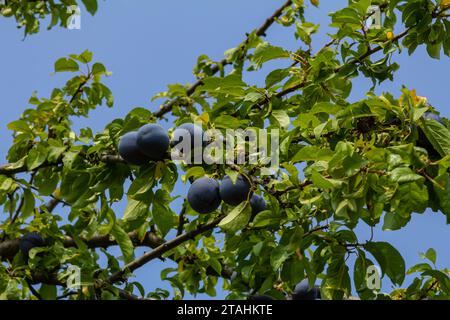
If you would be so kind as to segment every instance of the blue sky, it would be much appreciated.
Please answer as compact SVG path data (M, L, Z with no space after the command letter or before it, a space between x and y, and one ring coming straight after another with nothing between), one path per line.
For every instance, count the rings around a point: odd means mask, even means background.
M67 75L52 75L54 61L60 57L88 49L94 52L94 59L103 62L114 74L105 81L113 91L116 101L113 109L101 108L92 113L90 118L75 121L75 128L89 126L99 131L111 120L125 116L133 107L140 106L156 110L159 102L149 102L154 94L165 90L167 84L193 82L192 69L199 55L206 54L216 60L222 59L224 51L240 43L248 32L260 25L283 1L238 0L216 1L204 0L188 1L176 0L170 1L116 0L112 1L101 1L98 13L92 18L82 7L82 21L81 30L68 30L56 28L50 31L45 30L46 22L42 31L23 40L23 31L16 29L13 19L0 18L0 34L2 41L0 60L0 162L4 162L6 153L12 140L6 125L19 117L23 110L28 107L27 102L32 92L36 90L39 97L48 97L52 89L63 85ZM411 58L404 52L395 59L401 66L393 82L386 82L376 92L389 91L398 96L402 85L416 89L418 95L425 96L444 115L450 118L450 107L448 101L448 73L450 61L446 56L439 61L429 58L424 48L419 48ZM379 241L389 241L402 252L408 267L420 261L418 254L433 246L438 251L438 265L444 267L450 260L450 253L448 249L449 229L442 214L427 212L422 215L414 215L412 221L404 230L393 232L375 231L375 239ZM315 38L317 48L326 41L325 33L330 32L328 13L346 5L346 0L322 0L320 9L312 8L308 9L308 18L322 27L320 32ZM135 274L148 290L160 286L169 288L159 280L159 271L167 265L157 261L142 268ZM275 25L268 33L268 39L275 44L295 48L299 45L287 29ZM368 79L355 79L351 99L361 99L372 84ZM265 74L250 74L246 80L261 84ZM360 225L358 232L363 240L368 238L368 229ZM174 193L186 194L186 187L179 183ZM227 296L219 289L217 299ZM389 282L384 280L384 288L389 290ZM163 125L170 128L170 121Z

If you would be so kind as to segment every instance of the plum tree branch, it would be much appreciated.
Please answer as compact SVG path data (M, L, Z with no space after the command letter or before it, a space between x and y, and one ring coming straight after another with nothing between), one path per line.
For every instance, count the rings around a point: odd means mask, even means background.
M31 172L35 172L41 169L59 165L63 163L61 158L60 161L49 163L51 162L45 162L41 165L33 170L29 170L25 164L18 166L16 164L12 163L5 164L0 166L0 174L7 175L13 175L18 173ZM100 161L106 163L110 164L125 163L125 161L118 155L105 154L100 156Z
M39 300L43 300L41 296L37 290L33 287L33 285L29 279L26 280L26 281L31 293Z
M360 62L374 54L380 51L385 47L381 46L378 46L369 50L365 53L358 57L334 69L334 73L341 71L344 66L356 64ZM282 98L293 92L305 87L308 83L308 81L304 80L297 84L287 88L279 92L275 93L274 97ZM405 36L411 31L412 27L405 30L393 38L390 42L395 42L399 40ZM265 105L268 102L266 98L256 103L256 106L261 107Z
M179 220L177 230L177 236L179 236L183 233L184 227L185 224L187 219L185 217L186 208L186 204L183 204L182 210L181 211L179 215Z
M151 232L147 232L145 236L142 240L139 237L137 232L132 232L128 234L131 240L136 247L140 246L145 247L155 248L164 243L164 239L160 238L155 234ZM6 260L11 259L18 253L19 249L19 245L20 239L13 239L0 242L0 254L1 260ZM85 239L81 238L80 240L86 243L88 248L107 248L111 246L117 245L117 242L111 238L109 234L107 235L98 235L93 237L89 239ZM77 246L74 238L66 236L63 241L63 245L67 248Z
M265 36L267 31L277 19L281 16L283 12L287 7L291 6L293 2L292 0L288 0L279 8L268 18L264 22L256 31L255 34L258 36ZM154 112L154 116L158 118L163 117L166 113L170 112L175 105L181 100L177 97L162 105L158 111ZM216 74L222 67L228 65L232 63L228 58L224 58L214 66L212 67L211 71L210 71L212 75ZM192 95L199 86L203 85L203 79L200 79L185 90L188 97ZM244 42L241 43L240 46L245 46L250 40L250 36L247 36Z
M221 215L212 221L206 224L200 226L194 230L188 232L178 236L171 240L163 243L157 247L152 251L146 253L126 265L119 271L111 275L105 282L111 284L120 281L124 280L125 275L132 272L153 260L160 257L165 253L185 242L196 237L196 236L213 229L217 226L224 217L224 215Z

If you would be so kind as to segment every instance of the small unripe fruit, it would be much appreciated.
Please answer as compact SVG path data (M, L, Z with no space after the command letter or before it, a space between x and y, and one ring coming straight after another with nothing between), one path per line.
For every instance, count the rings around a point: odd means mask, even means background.
M158 161L163 159L168 149L170 141L167 133L160 125L154 124L148 124L141 127L138 132L137 140L137 144L140 151L152 160Z
M235 206L247 200L252 191L251 190L251 184L249 180L244 176L240 174L237 178L236 183L233 183L230 177L228 175L224 177L220 186L220 196L224 202L230 205Z
M137 136L138 136L137 132L129 132L122 136L119 142L118 149L120 156L127 162L131 164L138 165L142 165L148 163L150 159L140 151L137 142Z
M219 191L219 184L216 180L209 178L205 177L196 180L193 182L188 192L187 198L189 203L193 210L201 214L211 213L216 210L219 206L221 202Z

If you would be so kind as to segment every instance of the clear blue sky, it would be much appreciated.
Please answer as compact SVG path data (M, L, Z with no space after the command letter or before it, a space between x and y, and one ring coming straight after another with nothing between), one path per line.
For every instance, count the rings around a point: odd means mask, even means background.
M28 98L35 89L40 97L48 97L52 89L63 85L66 77L61 75L51 75L53 63L57 58L88 49L94 52L94 58L104 63L114 74L106 82L113 91L116 101L113 109L100 109L94 112L90 118L75 122L76 128L90 126L95 130L101 130L110 120L124 116L132 107L141 106L156 110L158 104L149 100L155 93L165 90L167 84L193 82L192 68L200 54L207 54L213 59L221 60L224 51L238 44L244 39L245 33L260 25L285 0L225 0L219 1L201 0L191 1L175 0L171 1L116 0L101 2L97 15L93 18L82 8L82 30L67 30L56 28L50 31L42 30L39 34L30 36L23 41L23 30L17 30L12 19L0 18L0 36L2 40L0 56L0 157L3 163L11 141L11 134L6 128L7 123L18 118L27 105ZM402 66L392 82L386 82L377 92L390 91L398 95L403 84L417 90L418 95L427 96L432 104L446 116L450 118L450 106L448 100L448 75L450 60L444 56L441 61L431 60L422 47L411 58L405 52L395 59ZM450 260L449 239L449 227L445 225L445 217L439 213L426 212L422 215L414 215L411 222L404 230L393 232L375 231L375 239L379 241L389 241L402 252L408 267L420 261L418 254L433 246L438 252L438 266L447 266ZM330 32L328 12L338 9L346 4L346 0L322 0L320 9L310 8L308 15L311 21L322 25L320 34L316 37L317 45L324 43L326 32ZM153 262L137 272L137 278L149 290L160 286L169 289L168 283L160 284L159 271L166 264ZM291 32L277 25L268 32L269 40L276 44L294 48L298 47ZM361 99L372 84L368 79L356 79L351 99ZM368 238L368 228L361 226L357 228L362 240ZM246 79L259 83L264 80L263 74L255 74ZM185 186L179 184L174 192L185 195ZM222 298L227 294L219 289L217 298ZM390 283L385 279L384 288L389 289Z

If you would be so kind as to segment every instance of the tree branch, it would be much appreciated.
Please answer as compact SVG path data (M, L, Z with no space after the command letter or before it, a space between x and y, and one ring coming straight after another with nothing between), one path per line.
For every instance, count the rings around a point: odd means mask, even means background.
M61 201L61 200L55 197L54 197L44 205L47 211L51 213L57 206Z
M183 233L184 227L184 225L186 222L185 214L186 210L186 206L184 203L181 211L179 215L179 218L177 230L177 236L179 236Z
M334 73L338 73L346 65L356 64L367 58L377 52L383 50L383 46L377 46L351 61L334 69ZM281 98L304 87L309 83L305 80L300 83L291 87L289 87L273 95L278 98ZM412 28L409 28L404 31L393 38L390 42L395 42L407 35ZM267 98L256 103L256 106L261 107L268 103Z
M155 234L151 232L147 232L143 240L140 240L137 232L132 232L128 234L131 240L136 247L146 247L155 248L159 246L164 243L164 239L160 238ZM19 251L19 245L20 239L13 239L0 242L0 260L9 260L13 258ZM117 245L117 242L111 238L109 234L107 235L98 235L93 237L89 239L85 239L81 238L80 240L86 243L88 248L106 248ZM64 248L76 247L76 243L74 239L70 237L65 237L63 241Z
M196 237L196 236L213 229L217 226L224 217L224 215L221 215L212 221L206 224L200 226L196 229L176 237L173 239L164 243L163 243L152 251L146 253L126 265L119 271L110 276L106 281L106 283L112 284L116 282L124 280L124 276L128 273L130 273L154 259L161 257L165 253L185 242Z
M39 300L43 300L41 296L37 290L33 287L33 285L30 280L27 279L26 281L29 288L32 294Z

